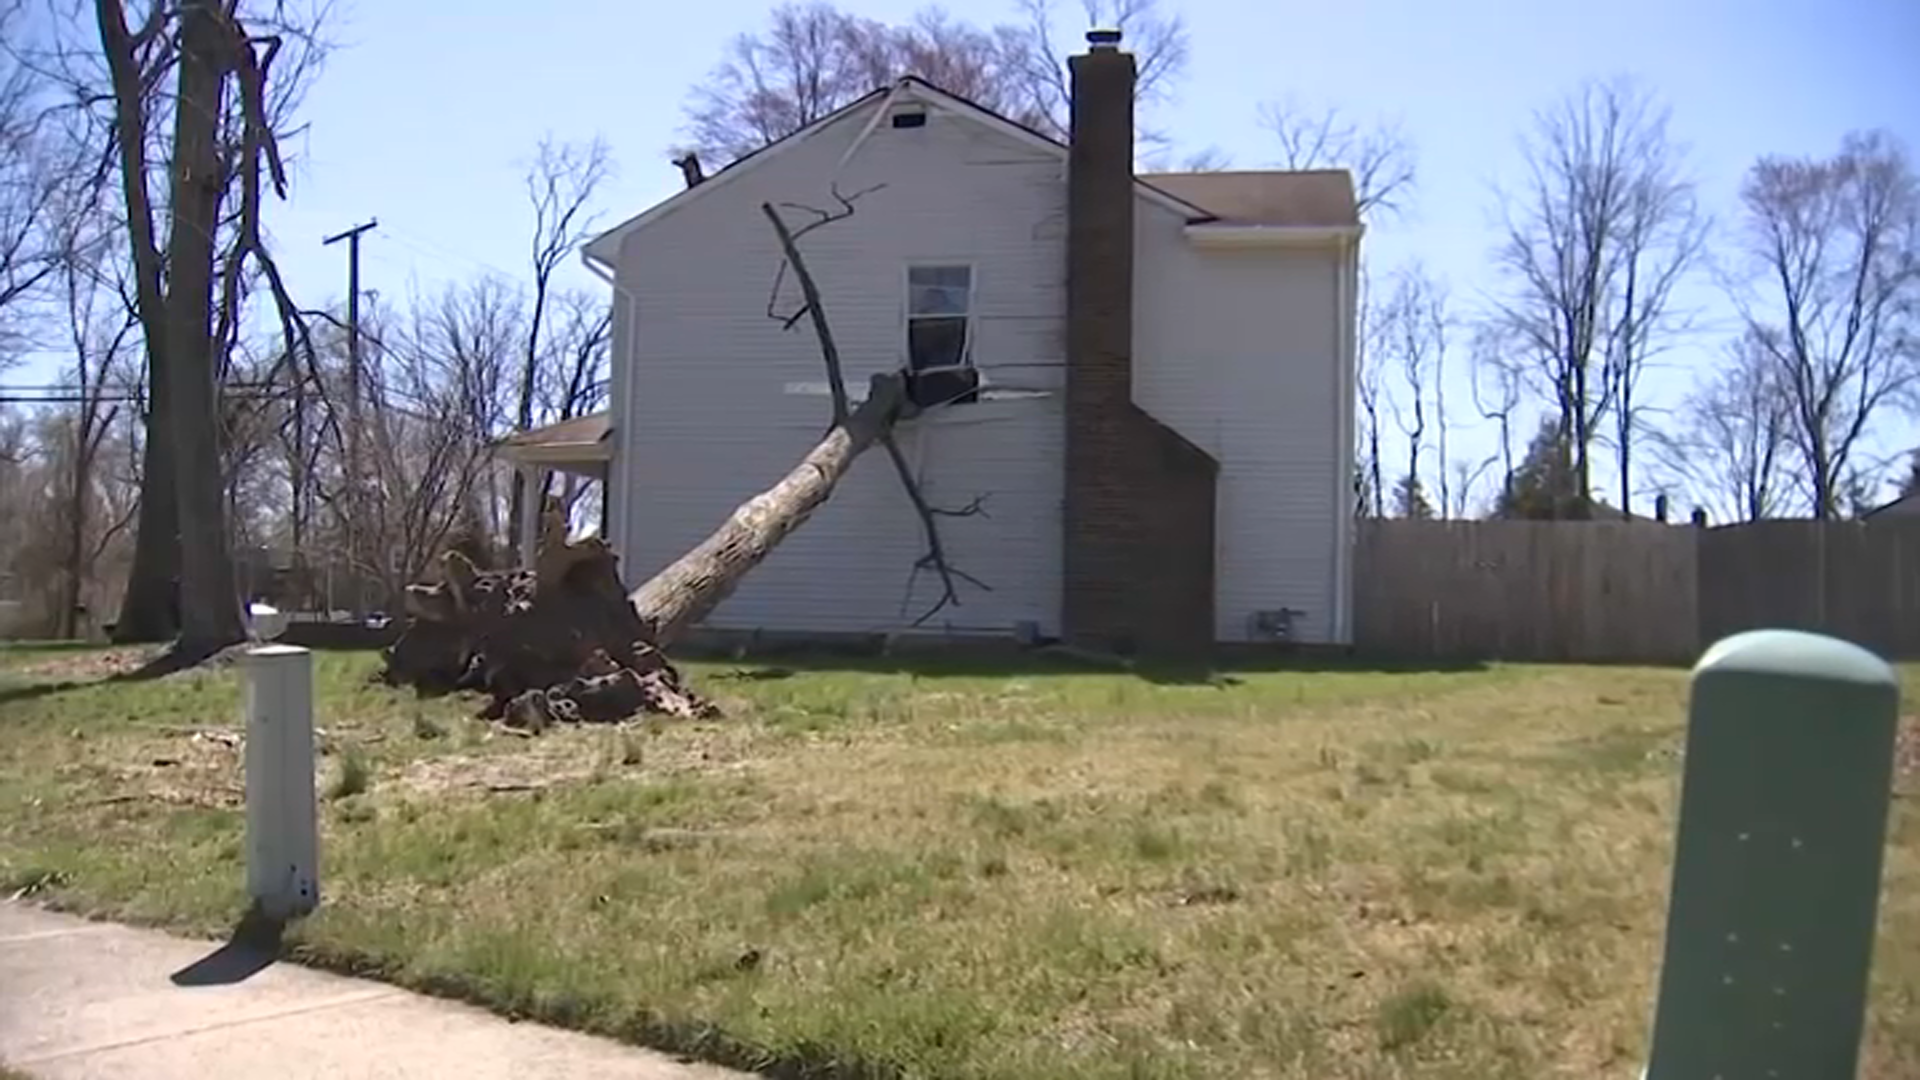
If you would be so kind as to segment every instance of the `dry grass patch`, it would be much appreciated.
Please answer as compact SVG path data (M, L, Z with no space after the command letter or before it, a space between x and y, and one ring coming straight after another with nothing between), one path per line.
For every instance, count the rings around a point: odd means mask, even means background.
M423 702L360 685L370 659L322 655L323 791L357 761L358 779L324 802L323 909L297 936L307 954L529 1014L754 1065L774 1061L847 1071L861 1062L912 1077L1521 1077L1631 1075L1643 1050L1663 916L1685 675L1672 671L1536 667L1454 672L1245 672L1192 685L1062 670L787 670L692 664L690 675L729 704L730 720L561 731L531 740L494 735L451 702ZM162 784L237 785L237 759L214 742L189 769L181 739L232 721L238 701L230 672L141 686L85 689L0 705L0 879L65 905L198 930L219 930L239 909L241 838L236 810L160 800ZM1920 827L1902 799L1888 869L1867 1076L1920 1074Z

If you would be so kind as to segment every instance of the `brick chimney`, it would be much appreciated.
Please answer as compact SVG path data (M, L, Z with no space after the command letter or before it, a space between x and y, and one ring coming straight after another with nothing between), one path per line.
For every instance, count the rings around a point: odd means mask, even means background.
M1097 30L1087 33L1088 52L1069 59L1071 90L1068 194L1066 436L1062 620L1065 638L1080 644L1164 659L1192 659L1204 654L1213 643L1214 490L1218 464L1207 454L1135 406L1132 393L1132 355L1135 182L1133 170L1135 61L1119 48L1119 31Z

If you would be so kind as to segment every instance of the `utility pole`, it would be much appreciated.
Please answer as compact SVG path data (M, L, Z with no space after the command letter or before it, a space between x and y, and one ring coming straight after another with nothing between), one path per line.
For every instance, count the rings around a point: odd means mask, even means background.
M363 234L377 227L377 218L324 239L323 246L330 246L342 240L347 241L349 256L348 333L348 447L346 469L348 490L347 545L350 557L358 554L355 544L361 507L362 459L362 424L361 420L362 372L359 307L360 303L360 242ZM363 594L357 573L354 577L353 610L356 616L363 615Z

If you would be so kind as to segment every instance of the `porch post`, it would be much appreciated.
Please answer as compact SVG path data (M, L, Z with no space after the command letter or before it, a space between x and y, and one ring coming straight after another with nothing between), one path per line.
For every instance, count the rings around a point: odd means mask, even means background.
M600 467L598 478L601 485L598 531L600 537L611 545L612 539L609 529L612 518L612 505L611 465L603 462Z
M523 503L518 542L521 569L534 567L542 515L543 503L542 497L552 470L530 465L518 465L518 470L522 478L526 498Z

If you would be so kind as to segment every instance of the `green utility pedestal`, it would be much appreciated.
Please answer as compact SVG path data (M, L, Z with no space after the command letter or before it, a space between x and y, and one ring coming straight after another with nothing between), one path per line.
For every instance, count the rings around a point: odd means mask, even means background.
M1890 800L1899 695L1897 677L1888 664L1856 645L1808 632L1769 630L1735 634L1709 648L1694 670L1667 933L1646 1080L1853 1080L1861 1042Z

